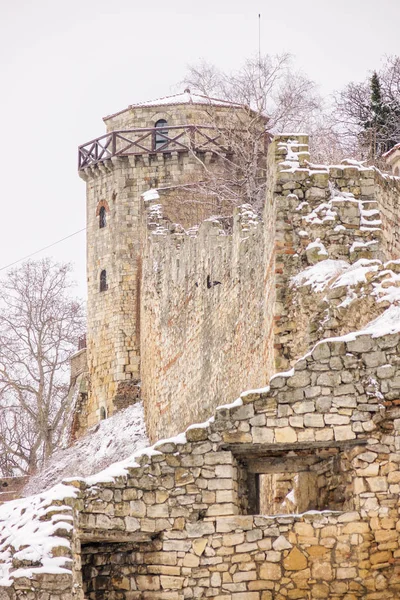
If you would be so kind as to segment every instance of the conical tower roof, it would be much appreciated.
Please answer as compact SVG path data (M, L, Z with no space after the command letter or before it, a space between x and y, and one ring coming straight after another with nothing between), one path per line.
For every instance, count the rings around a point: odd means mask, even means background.
M130 105L126 108L111 115L104 117L104 120L109 119L126 111L137 108L142 108L175 105L183 105L187 104L194 105L208 105L239 108L242 106L236 103L199 94L193 94L188 87L183 91L185 92L154 99L155 100L141 102Z

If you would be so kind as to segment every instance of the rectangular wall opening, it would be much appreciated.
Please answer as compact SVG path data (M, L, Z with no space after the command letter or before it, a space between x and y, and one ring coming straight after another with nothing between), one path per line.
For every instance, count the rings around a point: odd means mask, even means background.
M301 513L310 510L318 510L318 496L317 477L316 473L304 471L297 473L267 474L259 474L259 508L260 514L286 514Z
M352 490L352 479L349 475L349 470L346 456L337 449L330 449L330 451L310 453L301 453L290 452L288 456L252 457L241 460L239 483L239 494L241 501L242 509L245 514L277 515L282 514L298 514L313 510L330 510L341 511L354 509Z

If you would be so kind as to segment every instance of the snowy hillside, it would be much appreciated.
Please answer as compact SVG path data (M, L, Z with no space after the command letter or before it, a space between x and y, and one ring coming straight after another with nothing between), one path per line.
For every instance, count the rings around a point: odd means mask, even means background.
M70 447L59 451L53 455L45 468L32 477L23 491L24 496L37 493L48 489L66 477L86 477L104 469L116 461L121 461L149 444L146 434L144 420L142 403L138 403L101 422Z

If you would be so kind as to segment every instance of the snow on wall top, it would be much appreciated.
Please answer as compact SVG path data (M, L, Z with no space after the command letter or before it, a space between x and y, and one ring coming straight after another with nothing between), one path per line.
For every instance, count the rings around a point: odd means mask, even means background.
M23 499L11 501L0 506L0 586L10 586L15 578L26 577L31 578L34 574L47 573L70 573L72 561L67 556L70 552L70 545L69 535L72 530L72 511L71 507L62 503L76 496L78 490L72 486L58 484L50 490L42 494ZM58 552L54 552L55 548L64 548L63 556L57 556ZM28 561L38 566L24 567L24 561Z
M73 527L73 514L67 500L77 496L79 490L67 481L59 483L63 478L72 477L76 480L100 471L116 462L113 473L118 475L121 470L121 459L130 464L134 463L134 457L150 450L146 448L148 441L145 430L142 404L138 403L101 422L73 445L54 454L43 471L32 477L23 493L36 495L8 502L0 506L0 586L10 586L15 578L28 577L43 573L57 574L70 573L71 563L69 557L71 548L70 537ZM24 560L35 565L26 567Z

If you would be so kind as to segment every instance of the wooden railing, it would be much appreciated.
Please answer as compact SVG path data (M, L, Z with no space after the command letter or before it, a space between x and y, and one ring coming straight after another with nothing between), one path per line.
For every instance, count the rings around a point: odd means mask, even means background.
M111 132L80 146L78 152L78 168L82 169L114 157L122 156L166 153L174 151L181 152L189 151L200 152L228 153L228 149L224 147L221 133L211 126L185 125L187 126L170 126L154 128L145 128L115 131Z

